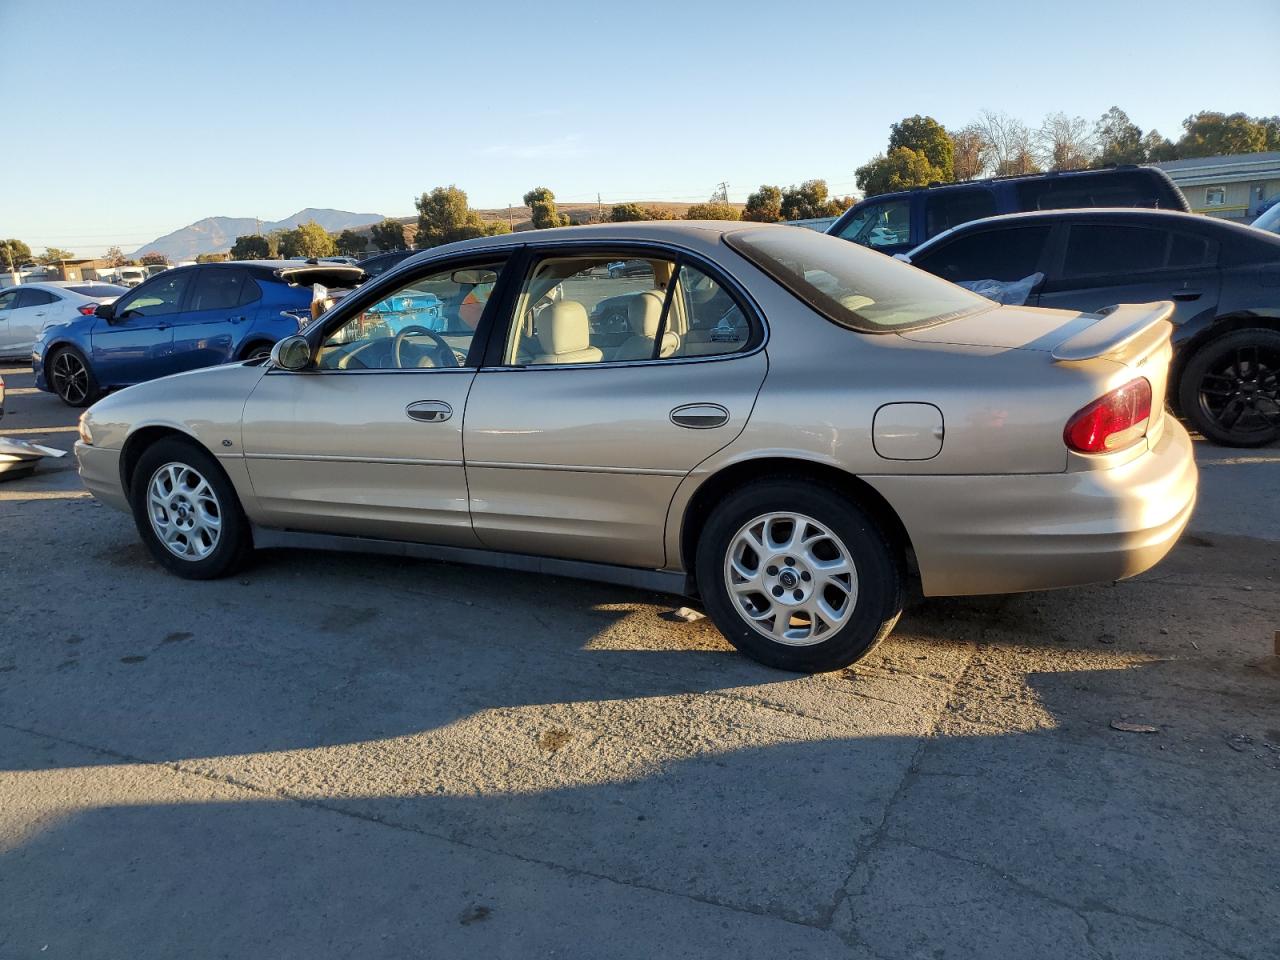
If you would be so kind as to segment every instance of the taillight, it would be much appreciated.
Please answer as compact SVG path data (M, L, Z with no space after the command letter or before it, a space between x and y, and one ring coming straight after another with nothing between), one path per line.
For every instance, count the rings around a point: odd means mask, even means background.
M1077 452L1091 454L1111 452L1128 446L1145 436L1151 415L1152 391L1150 382L1144 378L1138 378L1111 392L1081 409L1069 419L1064 431L1064 441L1069 448Z
M81 315L89 316L94 315L98 305L96 303L79 306L78 310Z

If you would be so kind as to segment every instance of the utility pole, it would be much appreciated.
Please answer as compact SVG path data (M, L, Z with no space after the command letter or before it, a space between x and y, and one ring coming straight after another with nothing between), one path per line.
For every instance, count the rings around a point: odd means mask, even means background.
M603 222L603 213L600 193L598 191L597 196L597 216L598 222Z
M509 230L513 231L514 227L512 210L512 206L509 202L508 207L508 216Z
M729 184L726 182L720 182L716 191L716 195L719 200L724 203L728 204L728 197L727 193Z

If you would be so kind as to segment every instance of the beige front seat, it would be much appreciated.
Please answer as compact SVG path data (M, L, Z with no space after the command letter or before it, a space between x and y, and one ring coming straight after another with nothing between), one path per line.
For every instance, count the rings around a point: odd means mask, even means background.
M603 361L603 352L598 348L590 345L590 327L587 311L580 302L563 300L552 303L543 310L537 321L537 340L543 352L535 355L529 363L536 364L591 363Z
M648 290L637 295L628 301L628 319L633 335L617 347L612 357L614 361L643 360L652 358L655 338L660 324L664 302L664 293L658 290ZM679 341L674 333L668 332L663 336L662 358L669 357L676 351Z

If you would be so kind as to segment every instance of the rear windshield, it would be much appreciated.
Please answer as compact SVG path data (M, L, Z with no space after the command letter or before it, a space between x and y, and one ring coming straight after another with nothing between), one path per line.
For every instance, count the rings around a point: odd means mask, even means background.
M991 308L993 302L885 255L862 249L832 236L795 228L768 228L726 234L725 242L822 315L845 327L867 333L892 333L925 327Z
M70 291L79 295L92 298L118 297L128 292L129 288L112 284L101 284L74 285L66 288Z

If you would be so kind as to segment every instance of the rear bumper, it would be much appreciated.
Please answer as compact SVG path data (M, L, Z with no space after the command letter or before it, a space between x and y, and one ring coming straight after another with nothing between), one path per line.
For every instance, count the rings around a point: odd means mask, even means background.
M74 447L81 479L88 491L101 503L129 513L130 507L122 487L119 467L121 451L94 447L77 440Z
M1187 524L1195 504L1197 475L1190 438L1181 424L1168 417L1154 448L1121 467L1049 475L865 477L895 509L911 537L926 596L1004 593L1065 587L1132 577L1152 567L1168 553Z

